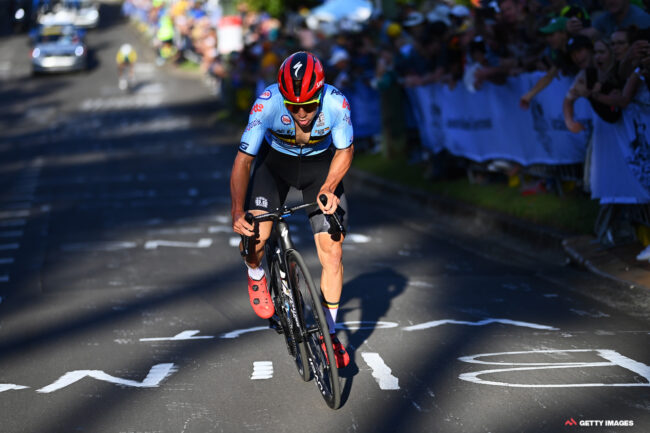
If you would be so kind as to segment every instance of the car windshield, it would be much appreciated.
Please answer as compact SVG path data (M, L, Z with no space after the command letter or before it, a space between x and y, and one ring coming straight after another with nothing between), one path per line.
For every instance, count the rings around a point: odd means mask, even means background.
M39 35L37 39L37 43L52 43L60 45L65 45L75 43L79 41L78 35L73 31L69 29L53 29L45 28Z

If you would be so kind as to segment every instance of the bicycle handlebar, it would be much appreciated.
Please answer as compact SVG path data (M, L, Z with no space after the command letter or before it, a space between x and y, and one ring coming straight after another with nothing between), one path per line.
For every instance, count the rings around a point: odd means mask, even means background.
M254 226L254 236L249 236L241 235L242 239L242 247L241 255L246 258L246 262L252 262L255 246L259 237L259 227L257 223L270 220L277 220L289 216L298 211L313 206L317 206L316 202L313 203L303 204L288 208L286 206L275 211L255 216L247 211L245 215L245 220ZM341 233L345 234L345 230L337 214L323 214L331 227L327 232L333 236ZM319 199L324 206L328 202L325 194L320 194Z
M324 214L324 215L330 226L330 229L327 231L332 235L341 234L341 233L345 234L345 230L336 212L330 214ZM323 205L327 205L327 199L326 195L322 194L319 197L319 199Z

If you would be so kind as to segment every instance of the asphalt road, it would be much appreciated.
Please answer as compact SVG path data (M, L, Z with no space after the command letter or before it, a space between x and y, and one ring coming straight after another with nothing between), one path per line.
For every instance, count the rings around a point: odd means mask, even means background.
M88 36L95 60L90 72L31 78L26 37L21 35L0 39L0 375L0 429L3 433L80 432L103 433L142 432L481 432L504 433L582 431L605 432L650 432L650 318L629 314L624 304L599 302L585 295L585 280L602 290L618 290L610 283L566 266L563 260L525 246L481 241L463 228L396 196L385 196L349 181L351 225L344 247L345 279L339 334L351 352L352 364L343 371L343 407L335 412L327 408L313 382L301 381L281 339L253 314L247 300L245 273L230 230L228 177L242 125L215 122L219 105L196 76L155 66L151 51L130 25L118 20L118 6L103 4L104 24ZM141 55L133 94L119 91L113 57L123 41L135 43ZM295 241L316 276L318 267L307 219L301 215L292 219Z

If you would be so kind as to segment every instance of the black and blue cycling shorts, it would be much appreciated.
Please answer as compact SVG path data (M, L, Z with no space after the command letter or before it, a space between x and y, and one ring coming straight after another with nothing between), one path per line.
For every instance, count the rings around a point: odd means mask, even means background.
M273 211L284 205L291 187L295 188L302 193L303 203L311 203L316 201L317 195L326 179L335 150L331 148L314 156L293 156L282 153L268 146L263 146L256 158L247 192L246 202L247 210ZM330 225L318 206L306 208L313 233L328 232ZM340 183L334 193L340 200L337 212L343 226L347 231L347 222L348 218L347 203L342 183Z

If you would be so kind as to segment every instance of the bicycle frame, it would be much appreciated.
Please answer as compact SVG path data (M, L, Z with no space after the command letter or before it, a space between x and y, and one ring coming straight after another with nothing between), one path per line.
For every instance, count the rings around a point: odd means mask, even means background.
M285 207L272 212L255 216L247 213L246 220L254 226L255 235L250 237L242 236L243 246L241 253L250 262L256 250L255 246L258 235L258 223L262 221L273 221L270 234L264 246L268 269L271 277L269 287L276 312L270 320L271 326L284 335L290 355L294 358L300 374L305 381L309 381L312 374L323 397L331 408L336 409L340 406L340 386L337 365L331 363L335 358L326 323L320 302L320 295L300 254L294 246L288 225L284 218L301 209L314 206L315 202L289 208ZM330 215L336 225L330 223L331 227L342 227L336 215Z
M287 271L287 262L286 258L289 251L295 249L289 233L288 224L280 217L274 222L271 234L266 244L266 253L268 266L271 268L274 260L277 260L279 267L280 277L284 282L288 278ZM297 314L295 296L291 287L285 287L284 285L280 288L282 293L278 293L279 296L288 298L291 313L295 323L300 323L300 319ZM292 321L289 321L290 332L295 336L298 330L294 329ZM293 341L294 354L297 350L296 341ZM271 273L274 271L269 269Z

